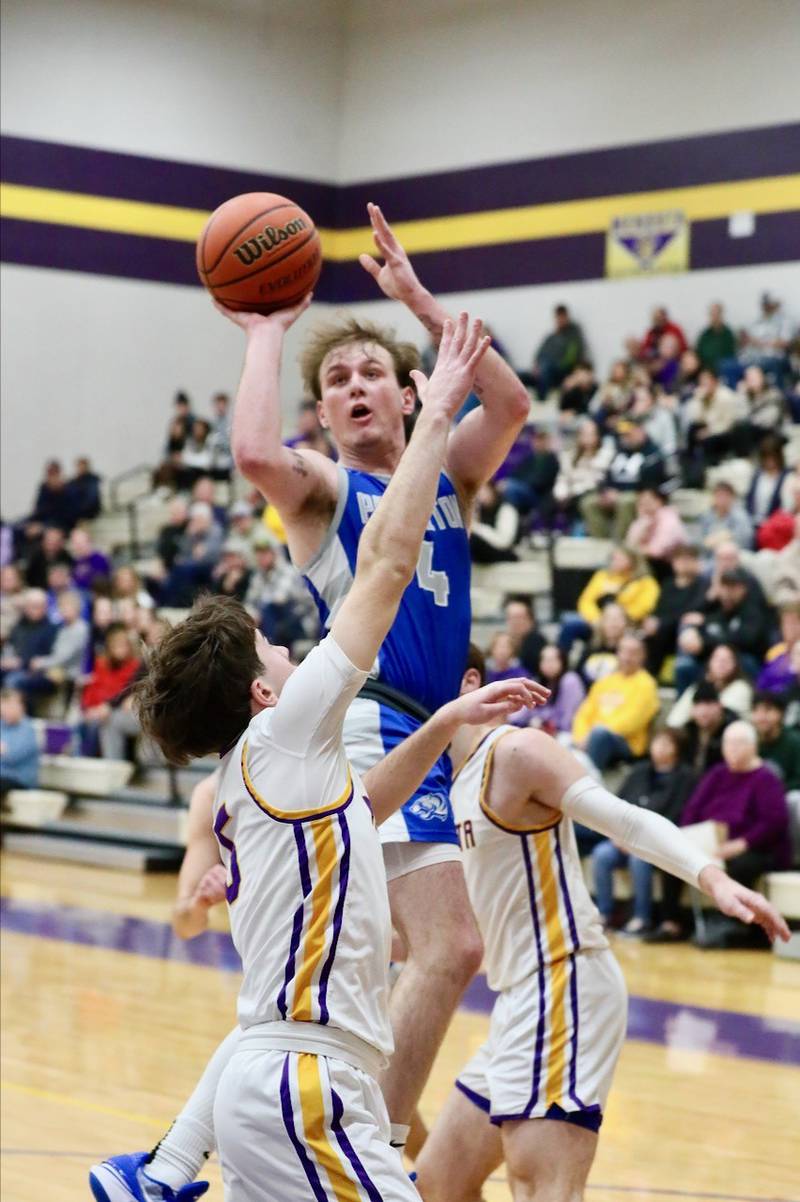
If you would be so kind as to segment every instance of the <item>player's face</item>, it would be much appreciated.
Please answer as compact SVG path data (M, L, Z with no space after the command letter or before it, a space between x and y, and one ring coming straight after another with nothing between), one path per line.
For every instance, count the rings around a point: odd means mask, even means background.
M289 658L289 653L286 647L271 644L268 640L260 631L256 631L255 638L257 655L264 668L264 677L266 682L275 694L279 696L286 681L296 668Z
M385 348L374 343L351 343L334 348L324 359L320 371L321 400L318 413L322 424L330 430L339 449L357 450L395 441L403 437L403 417L413 410L414 401L413 390L400 388L391 356Z

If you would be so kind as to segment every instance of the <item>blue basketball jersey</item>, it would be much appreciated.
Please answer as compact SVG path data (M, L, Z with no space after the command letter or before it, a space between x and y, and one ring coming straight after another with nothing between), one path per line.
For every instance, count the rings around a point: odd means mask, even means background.
M434 509L422 545L415 578L405 591L394 623L381 648L377 662L377 678L432 711L458 695L466 661L471 627L469 542L455 489L447 474L441 473ZM335 515L319 552L301 569L318 607L322 625L327 628L353 582L359 540L365 524L388 486L389 478L340 467L339 492Z

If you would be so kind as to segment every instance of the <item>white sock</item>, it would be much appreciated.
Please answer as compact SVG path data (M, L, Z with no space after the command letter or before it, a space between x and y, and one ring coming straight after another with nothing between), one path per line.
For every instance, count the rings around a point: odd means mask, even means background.
M390 1146L402 1151L405 1147L410 1130L410 1125L406 1125L390 1123Z
M165 1135L153 1151L144 1171L146 1177L177 1190L194 1181L204 1162L215 1148L213 1117L214 1100L221 1075L236 1048L241 1032L237 1026L219 1046L208 1063L192 1095Z

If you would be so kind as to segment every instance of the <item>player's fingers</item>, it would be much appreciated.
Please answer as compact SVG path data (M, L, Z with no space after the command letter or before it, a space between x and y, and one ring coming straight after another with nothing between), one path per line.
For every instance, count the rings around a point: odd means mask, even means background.
M475 350L470 357L468 364L469 370L474 371L490 347L491 343L491 336L485 335L480 340Z
M470 323L463 350L465 358L469 359L476 352L483 334L483 323L481 319L476 318Z
M381 268L375 258L368 254L363 253L359 255L359 263L372 277L377 279Z
M422 371L417 369L413 369L410 374L415 386L418 397L423 400L428 384L428 379Z
M452 349L455 355L462 356L467 336L468 326L468 315L465 311L461 311L454 325L452 345Z
M785 941L790 937L790 931L785 921L773 905L760 894L752 892L747 900L757 922L765 928L772 938L779 936Z
M443 324L442 331L437 359L437 364L440 358L443 360L445 355L449 351L454 338L454 324L451 318L446 318Z

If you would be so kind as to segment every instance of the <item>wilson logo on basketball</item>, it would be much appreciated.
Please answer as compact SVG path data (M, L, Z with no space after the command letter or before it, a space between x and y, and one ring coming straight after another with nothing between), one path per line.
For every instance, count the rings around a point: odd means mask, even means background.
M308 228L306 222L299 217L280 227L266 226L263 231L254 237L250 238L234 249L234 253L243 265L248 266L260 258L264 253L268 253L295 234Z

